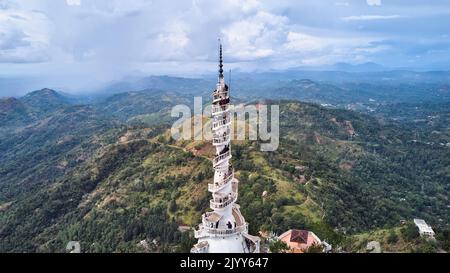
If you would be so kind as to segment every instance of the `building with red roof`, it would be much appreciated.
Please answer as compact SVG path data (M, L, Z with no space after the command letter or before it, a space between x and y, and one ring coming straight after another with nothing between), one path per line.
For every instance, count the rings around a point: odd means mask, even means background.
M310 247L314 245L321 245L322 243L320 239L311 231L303 230L292 229L287 231L278 237L278 239L284 242L289 246L290 250L289 252L294 253L304 253Z

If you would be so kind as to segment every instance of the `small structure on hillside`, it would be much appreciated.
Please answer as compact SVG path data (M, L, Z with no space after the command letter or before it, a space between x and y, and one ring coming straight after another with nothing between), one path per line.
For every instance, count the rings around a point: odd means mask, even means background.
M139 245L145 249L145 250L149 250L150 248L150 247L146 239L142 240L139 242Z
M332 250L332 245L326 242L327 241L322 241L323 251L324 253L328 253L332 252L333 248Z
M420 236L428 237L433 239L435 234L432 228L422 219L414 219L414 222L417 227L418 227Z
M278 237L278 239L284 242L289 246L290 250L289 252L294 253L304 253L310 247L316 245L322 245L321 241L313 232L305 230L299 230L293 229L288 231L287 231Z
M381 246L379 242L377 241L370 241L369 243L368 241L366 248L366 252L371 253L381 253Z
M181 225L178 227L178 231L180 231L182 233L190 231L192 228L189 226Z

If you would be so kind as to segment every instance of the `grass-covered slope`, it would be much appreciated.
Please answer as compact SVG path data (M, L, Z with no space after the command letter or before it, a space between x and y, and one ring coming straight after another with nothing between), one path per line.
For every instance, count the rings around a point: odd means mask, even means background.
M169 126L143 122L138 124L123 122L134 118L121 111L134 98L143 94L129 94L112 100L109 108L106 102L96 106L70 106L27 126L19 126L13 131L5 132L1 141L0 222L0 251L15 252L63 252L68 241L80 241L84 252L187 251L194 241L189 235L178 231L179 225L196 226L200 221L201 213L208 209L209 195L206 188L213 175L211 161L213 150L209 142L173 141L169 136ZM320 238L351 251L357 251L365 238L353 237L372 232L381 228L392 229L400 225L400 220L421 216L439 230L447 228L450 216L446 207L448 202L449 151L446 147L425 145L410 141L414 134L412 130L394 125L386 125L371 117L349 111L328 109L312 104L287 101L281 103L281 140L279 150L269 153L261 152L257 142L233 141L233 162L239 181L239 203L253 235L262 230L280 233L290 228L312 229ZM135 115L161 115L162 122L166 119L168 105L146 109L142 106ZM100 109L113 109L110 116L106 110L98 114Z

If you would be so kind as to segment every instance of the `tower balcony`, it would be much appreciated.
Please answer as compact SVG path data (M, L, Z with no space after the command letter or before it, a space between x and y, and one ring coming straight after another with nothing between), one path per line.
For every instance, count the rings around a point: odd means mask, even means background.
M222 216L222 215L219 214L213 211L214 212L207 212L202 215L202 221L203 227L210 228L218 227L217 226L218 222L221 220Z
M213 130L219 129L218 128L223 126L227 126L231 124L231 118L229 114L228 112L226 116L215 121L213 119L213 126L212 124Z
M217 84L216 88L212 93L214 98L217 95L223 94L227 94L229 92L229 88L227 84L222 85L219 80L219 82Z
M250 235L247 233L243 234L243 235L245 239L245 243L247 246L248 253L260 253L260 246L261 240L259 237Z
M239 207L239 205L235 204L235 206L233 206L232 213L233 216L238 227L239 226L244 225L246 223L244 218L241 213Z
M247 233L248 231L248 223L244 223L243 225L237 225L237 226L230 229L214 228L210 228L203 225L199 225L199 230L195 230L194 233L195 238L214 237L225 237L234 235L240 233Z
M226 105L230 103L230 98L228 97L227 97L214 101L213 102L213 106L222 106Z
M219 182L218 183L208 184L208 191L212 192L216 192L221 190L230 182L234 179L234 171L232 168L226 176Z
M236 180L232 180L232 187L231 192L227 193L219 193L217 192L213 193L213 198L211 201L214 203L224 203L234 197L237 199L238 193L238 180L234 179Z
M228 151L215 157L213 161L213 167L215 168L222 163L227 160L231 159L232 155L230 150L228 150Z
M223 209L236 202L237 198L237 194L235 193L231 193L230 196L225 197L221 200L219 199L218 201L216 198L216 202L213 198L213 200L210 200L210 208L214 210L217 209ZM221 202L219 201L223 201Z
M191 253L208 253L209 247L209 243L207 241L203 241L196 244L194 246L191 250Z
M226 104L222 105L212 105L212 114L215 115L219 115L225 112L228 112L230 110L230 106L229 104Z
M228 143L232 140L231 139L230 129L228 128L226 132L225 132L221 135L217 135L217 133L214 133L213 136L213 145L217 146L224 145L227 143Z
M219 91L214 91L213 94L213 104L220 101L224 99L229 99L229 95L228 91L223 91L217 92Z

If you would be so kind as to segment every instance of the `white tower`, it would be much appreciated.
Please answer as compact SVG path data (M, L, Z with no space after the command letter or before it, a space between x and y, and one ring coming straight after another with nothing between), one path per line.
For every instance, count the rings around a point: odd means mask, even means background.
M202 222L199 226L199 230L195 230L195 237L199 241L191 250L192 253L259 253L260 245L260 238L248 234L248 225L241 213L239 207L236 203L238 195L238 185L239 181L234 177L234 170L230 163L231 155L231 132L232 116L230 112L230 104L229 89L224 80L222 54L222 46L220 43L219 48L219 76L216 89L213 93L213 104L212 108L213 124L213 144L216 148L216 155L213 161L213 165L215 172L213 183L208 185L208 189L212 194L212 198L210 201L210 207L213 211L202 214Z

